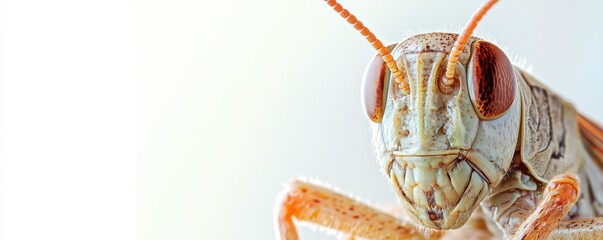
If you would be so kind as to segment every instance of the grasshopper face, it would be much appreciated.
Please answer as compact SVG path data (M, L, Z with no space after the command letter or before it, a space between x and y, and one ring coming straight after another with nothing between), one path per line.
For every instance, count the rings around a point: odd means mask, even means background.
M405 74L410 87L410 94L404 94L395 81L387 74L377 74L383 79L382 84L371 83L371 70L365 77L365 105L370 118L376 123L373 128L373 142L379 161L386 172L401 202L411 219L423 226L436 229L452 229L462 226L489 191L500 182L508 169L516 149L520 119L520 100L513 68L504 54L492 44L471 37L456 66L455 82L452 86L442 85L448 55L458 35L446 33L417 34L392 48L392 55ZM380 93L380 86L384 91L375 98L375 93ZM373 109L371 104L380 107Z

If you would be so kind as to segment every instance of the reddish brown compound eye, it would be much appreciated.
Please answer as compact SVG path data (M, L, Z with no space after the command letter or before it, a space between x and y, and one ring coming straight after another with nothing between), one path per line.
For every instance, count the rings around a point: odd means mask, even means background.
M512 64L502 50L493 44L485 41L478 41L473 44L472 57L469 64L468 84L471 100L476 111L480 119L485 120L492 120L502 116L511 106L515 98L517 84Z
M370 120L376 123L380 123L382 119L385 106L386 92L385 88L387 67L381 56L377 54L370 62L365 71L362 88L362 99L366 113Z

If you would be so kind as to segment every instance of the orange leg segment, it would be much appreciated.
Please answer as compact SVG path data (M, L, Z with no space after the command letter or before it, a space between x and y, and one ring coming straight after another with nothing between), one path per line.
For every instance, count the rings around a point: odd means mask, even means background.
M430 237L424 235L413 225L409 223L404 223L393 216L327 188L298 180L289 183L280 202L278 203L276 215L277 233L277 239L293 240L298 239L297 233L293 219L300 221L309 222L331 229L363 238L374 239L425 239Z
M562 218L565 217L577 200L579 195L580 185L578 178L573 175L561 175L552 179L549 183L544 193L543 199L539 205L535 210L521 225L511 238L512 239L523 239L527 240L534 239L546 239L550 233L558 227Z
M548 239L558 240L571 239L578 239L585 240L590 239L594 240L599 239L603 239L603 217L594 217L596 218L591 218L575 220L569 220L561 222L559 226L554 232L550 234Z

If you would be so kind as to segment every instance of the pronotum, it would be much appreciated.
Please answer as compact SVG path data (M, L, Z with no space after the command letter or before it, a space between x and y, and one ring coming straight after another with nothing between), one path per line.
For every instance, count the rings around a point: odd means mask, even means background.
M603 128L577 112L575 108L522 69L513 65L503 51L490 42L471 36L477 24L497 0L489 0L477 11L460 34L436 32L416 35L396 44L384 46L366 26L334 0L324 1L363 35L378 52L366 69L363 86L363 101L366 112L373 125L373 144L379 163L397 194L402 210L382 211L316 183L299 180L289 182L277 203L275 215L276 234L279 239L297 239L295 222L308 222L344 233L344 238L391 239L455 239L462 237L520 239L603 239L603 191L596 191L603 183Z

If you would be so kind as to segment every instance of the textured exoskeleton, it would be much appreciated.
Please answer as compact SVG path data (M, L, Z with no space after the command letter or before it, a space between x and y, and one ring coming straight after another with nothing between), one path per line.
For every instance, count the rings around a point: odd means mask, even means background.
M579 116L573 106L549 90L524 71L516 67L508 69L513 75L504 81L515 81L515 87L508 87L511 91L494 92L512 96L512 104L494 119L481 119L473 92L479 84L475 82L475 58L488 58L488 62L509 61L494 44L472 37L456 64L459 82L448 89L441 84L447 54L453 45L458 34L442 33L430 33L413 36L394 47L392 53L402 67L407 68L411 92L406 96L396 84L390 84L381 122L373 125L374 145L379 161L398 193L401 202L409 215L417 224L436 229L452 229L463 226L480 202L485 211L500 227L513 230L524 221L541 200L543 190L553 177L566 173L576 173L581 180L581 198L567 217L571 219L601 216L603 199L590 192L591 184L603 185L599 168L599 156L589 154L585 147L578 122ZM491 48L490 52L498 52L487 56L478 52L480 48ZM488 88L481 82L481 88Z
M523 239L567 238L588 239L603 239L603 191L597 191L603 184L603 131L601 127L579 114L573 106L551 91L523 70L512 65L505 53L494 44L475 37L468 38L453 65L453 77L446 76L448 64L458 33L435 33L417 34L387 48L402 75L393 75L381 51L370 63L364 78L364 101L367 114L373 122L373 144L379 162L397 195L405 214L412 224L323 187L302 181L292 181L278 205L277 220L277 236L286 239L297 239L292 218L312 222L365 238L378 239L437 238L447 237L447 233L439 230L462 229L482 229L488 237ZM435 231L418 231L416 225Z

